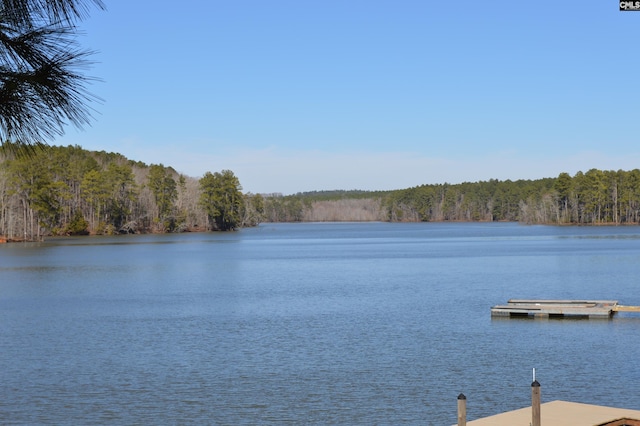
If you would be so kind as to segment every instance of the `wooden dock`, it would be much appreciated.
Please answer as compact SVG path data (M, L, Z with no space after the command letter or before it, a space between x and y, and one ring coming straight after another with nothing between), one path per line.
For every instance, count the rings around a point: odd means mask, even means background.
M635 410L555 400L541 404L541 425L579 426L590 425L611 426L640 425L640 410ZM466 426L499 426L530 425L532 421L532 407L527 407L520 409L467 422Z
M619 305L617 301L607 300L540 300L510 299L506 305L496 305L491 308L491 317L522 317L545 318L611 318L615 313L620 311L635 312L640 312L640 306L629 306Z

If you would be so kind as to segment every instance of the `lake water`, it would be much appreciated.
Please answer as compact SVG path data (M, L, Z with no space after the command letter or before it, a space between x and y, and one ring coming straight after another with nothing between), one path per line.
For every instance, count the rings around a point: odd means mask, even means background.
M458 393L466 394L469 420L529 405L533 367L542 386L542 401L563 400L640 409L640 314L620 314L610 320L556 320L490 319L490 307L512 298L611 299L627 305L640 305L640 227L552 227L497 223L449 224L330 223L324 224L267 224L233 233L89 237L0 246L0 424L204 424L239 425L270 424L387 424L454 425Z

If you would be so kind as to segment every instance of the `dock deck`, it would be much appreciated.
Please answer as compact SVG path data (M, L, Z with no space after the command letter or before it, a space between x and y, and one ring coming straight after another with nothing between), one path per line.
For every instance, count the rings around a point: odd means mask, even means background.
M610 426L633 425L640 425L640 410L635 410L594 405L565 401L553 401L541 404L541 425L581 426L590 425ZM467 422L467 426L499 426L530 425L532 420L532 407L526 407L521 409Z
M636 308L618 305L618 301L606 300L540 300L510 299L506 305L496 305L491 308L491 317L512 317L557 318L569 317L578 318L611 318L618 310L628 310L624 308Z

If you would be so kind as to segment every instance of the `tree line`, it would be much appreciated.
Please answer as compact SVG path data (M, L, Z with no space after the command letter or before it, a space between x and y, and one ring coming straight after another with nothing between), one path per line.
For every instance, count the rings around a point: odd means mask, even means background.
M456 184L441 184L423 185L400 190L381 192L349 191L329 191L297 194L288 196L272 196L265 200L265 221L377 220L396 222L439 221L517 221L530 224L571 224L575 225L624 224L640 224L640 170L622 171L606 171L592 169L571 176L567 173L560 173L558 177L533 180L494 180Z
M231 230L260 223L263 208L261 195L242 194L239 179L230 171L208 172L199 180L177 173L173 168L158 164L148 165L130 160L119 154L103 152L91 152L76 146L61 147L47 146L25 150L6 142L0 153L0 236L10 240L38 240L47 235L69 235L196 231L201 230Z
M265 222L362 221L416 222L421 221L516 221L533 224L640 224L640 170L622 171L605 171L594 169L574 174L562 173L557 177L534 180L494 180L456 184L433 184L392 191L316 191L292 195L243 193L239 180L229 169L206 174L198 179L180 174L170 167L133 161L117 153L87 151L78 146L47 146L25 150L6 142L0 151L0 238L12 240L38 240L47 235L70 235L199 231L212 230L228 231Z

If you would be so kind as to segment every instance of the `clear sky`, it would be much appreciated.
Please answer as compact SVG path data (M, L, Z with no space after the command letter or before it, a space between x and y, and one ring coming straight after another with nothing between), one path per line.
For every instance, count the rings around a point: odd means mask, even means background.
M640 168L640 12L620 12L617 0L550 1L306 0L185 0L181 2L124 1L106 0L107 12L94 10L83 24L82 46L96 50L95 65L85 73L102 79L90 87L105 102L96 106L95 123L81 132L72 128L52 143L122 153L130 159L173 167L188 176L200 177L207 171L233 170L246 192L263 193L340 189L389 190L428 184L501 179L535 179L596 168L607 170Z

